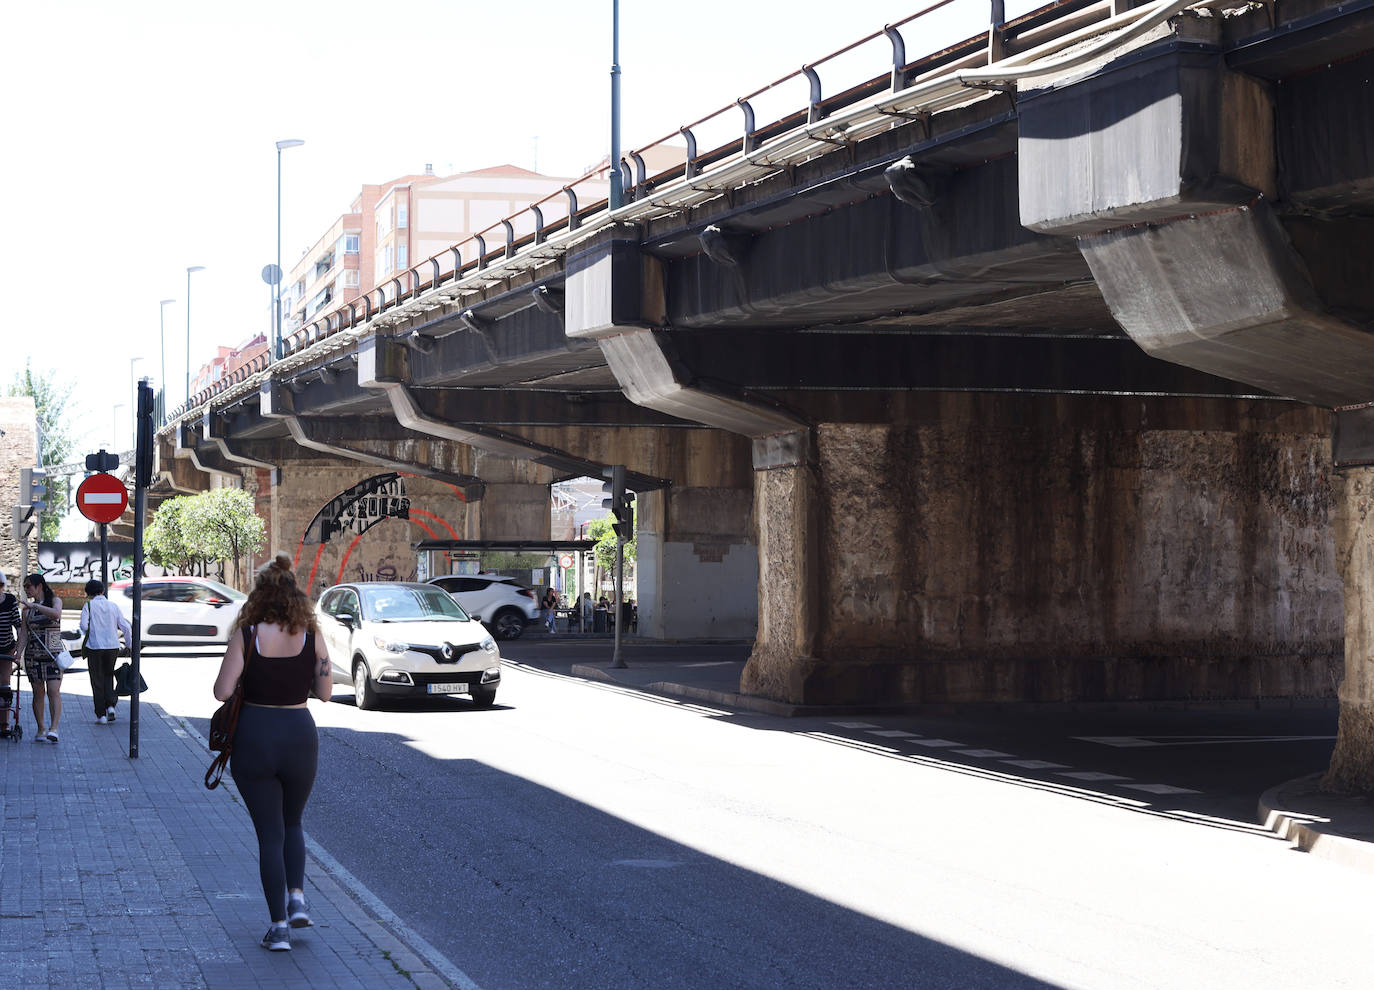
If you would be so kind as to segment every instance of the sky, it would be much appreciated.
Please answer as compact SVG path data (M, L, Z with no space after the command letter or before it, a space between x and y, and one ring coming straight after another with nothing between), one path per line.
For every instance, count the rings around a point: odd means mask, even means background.
M0 177L8 191L8 236L1 240L7 320L0 342L0 386L9 386L25 364L74 387L70 408L77 460L98 448L129 449L134 378L168 379L169 407L184 400L188 332L191 374L221 346L234 346L270 328L270 292L260 272L277 258L277 140L304 140L282 154L282 266L287 270L349 205L361 186L433 167L440 174L511 164L569 178L588 171L609 149L612 0L524 0L502 3L432 0L241 0L233 5L157 0L46 0L7 9L0 77L7 100ZM641 147L927 5L916 0L866 0L788 5L754 0L622 1L620 27L623 150ZM922 29L904 28L908 59L983 29L988 0L957 0ZM826 94L888 70L891 46L881 37L820 69ZM805 104L805 84L794 80L756 100L759 124ZM737 128L737 110L718 125Z

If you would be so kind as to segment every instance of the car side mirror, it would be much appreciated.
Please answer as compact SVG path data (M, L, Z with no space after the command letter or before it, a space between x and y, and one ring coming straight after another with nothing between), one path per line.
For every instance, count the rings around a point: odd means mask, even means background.
M355 614L348 612L336 613L335 617L340 623L347 626L351 629L356 627L357 620Z
M469 617L472 621L481 622L483 618L478 614L470 614Z
M221 598L211 598L207 599L207 603L215 608L219 608L227 604L229 600Z

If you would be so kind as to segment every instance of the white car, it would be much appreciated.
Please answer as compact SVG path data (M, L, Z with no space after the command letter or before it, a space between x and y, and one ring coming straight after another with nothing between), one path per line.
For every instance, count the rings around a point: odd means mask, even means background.
M219 582L204 577L144 577L141 588L141 642L145 645L172 646L225 645L247 595ZM108 596L132 624L133 614L133 582L127 581L112 582Z
M493 705L500 680L500 652L492 636L445 592L429 584L394 582L359 582L331 587L322 594L316 607L317 628L327 645L335 682L353 685L357 708L374 710L382 698L467 694L478 708Z
M466 613L478 619L489 628L497 639L505 640L519 638L526 624L539 619L540 609L535 593L519 584L512 578L490 573L468 575L446 575L431 579L428 583L439 587L453 596Z

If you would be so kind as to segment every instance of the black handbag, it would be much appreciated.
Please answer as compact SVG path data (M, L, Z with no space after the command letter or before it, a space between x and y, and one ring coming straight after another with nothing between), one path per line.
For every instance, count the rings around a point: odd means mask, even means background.
M115 695L127 697L133 694L131 681L133 673L132 664L126 663L116 668L114 673L115 681ZM141 694L148 690L148 685L140 672L137 693Z

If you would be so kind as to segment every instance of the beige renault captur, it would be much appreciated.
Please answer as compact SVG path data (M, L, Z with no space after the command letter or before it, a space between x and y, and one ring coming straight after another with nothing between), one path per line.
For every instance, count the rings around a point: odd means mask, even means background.
M494 639L482 624L470 618L451 596L431 584L393 582L358 582L333 586L322 594L316 607L317 626L328 647L334 682L352 684L358 709L373 709L385 698L467 694L478 708L493 705L500 680L500 652Z

